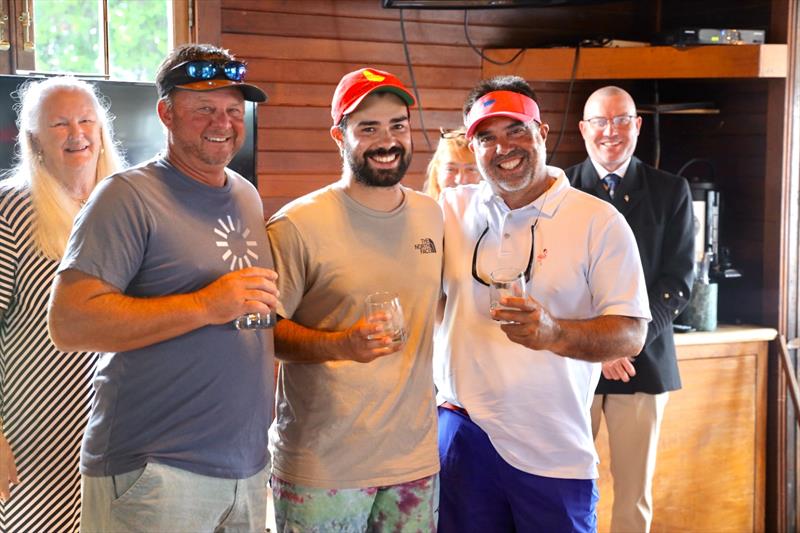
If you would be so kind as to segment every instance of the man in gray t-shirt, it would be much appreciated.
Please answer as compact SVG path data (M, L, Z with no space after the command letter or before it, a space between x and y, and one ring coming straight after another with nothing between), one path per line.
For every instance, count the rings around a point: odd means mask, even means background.
M159 92L158 113L169 134L165 155L104 180L77 219L55 281L48 320L53 341L62 351L106 351L98 366L94 385L97 392L82 446L82 531L264 530L266 517L267 431L273 412L273 342L271 330L237 330L233 321L248 313L270 314L278 304L270 249L264 231L261 201L255 188L239 175L225 168L244 142L244 100L263 102L267 96L257 87L243 83L245 67L224 50L208 45L187 45L174 50L161 65L156 81Z
M275 327L277 357L281 359L276 396L276 419L270 430L270 447L274 460L271 480L278 531L435 531L438 494L438 461L432 364L434 319L440 296L443 241L443 216L434 199L401 185L413 153L409 108L415 101L410 91L391 73L364 67L342 77L333 94L331 135L345 160L341 177L336 183L291 202L270 219L267 228L279 275L282 319ZM365 304L371 296L397 302L375 314L366 311Z

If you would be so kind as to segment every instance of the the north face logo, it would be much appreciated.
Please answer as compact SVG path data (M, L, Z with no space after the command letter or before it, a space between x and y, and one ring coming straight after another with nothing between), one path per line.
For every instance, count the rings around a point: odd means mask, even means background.
M434 243L432 239L428 238L422 238L419 244L414 245L415 249L420 251L421 255L422 254L436 253L436 248Z

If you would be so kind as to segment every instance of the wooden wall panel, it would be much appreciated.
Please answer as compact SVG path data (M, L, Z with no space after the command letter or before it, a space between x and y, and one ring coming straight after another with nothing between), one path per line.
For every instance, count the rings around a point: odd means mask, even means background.
M379 0L221 0L220 18L223 44L250 62L249 79L265 88L271 100L259 109L259 186L267 216L289 200L338 179L341 171L340 155L330 137L329 103L336 84L343 74L365 65L390 70L410 85L410 77L403 52L398 9L381 9ZM577 127L584 101L593 89L612 82L629 90L639 104L653 103L656 87L663 102L713 100L722 113L708 116L661 116L661 168L674 172L691 157L712 158L725 203L723 236L745 278L727 283L721 290L721 319L760 322L763 310L758 291L763 278L762 251L766 201L760 191L766 162L765 143L766 83L746 80L724 83L606 80L576 83L565 120L568 83L530 81L539 93L543 117L551 126L547 152L551 154L563 129L563 137L551 162L562 168L581 161L586 155ZM423 121L429 138L435 145L439 126L453 128L461 123L460 109L467 91L480 79L481 58L468 46L464 34L464 12L460 10L404 10L408 46L420 96L421 110L412 111L415 153L406 184L420 188L431 150L421 132ZM627 1L575 8L472 10L469 14L469 35L477 46L491 48L574 44L581 39L602 35L651 41L653 26L663 25L662 30L688 24L697 12L697 4L688 0L662 0L661 17L654 17L654 8ZM699 16L731 25L742 21L761 22L769 20L769 0L747 0L734 7L721 0L705 2ZM636 155L648 163L654 163L655 147L653 118L646 116ZM645 16L654 19L652 24L641 24Z
M399 9L381 9L379 0L221 0L222 44L249 62L249 80L261 85L270 96L269 103L259 109L259 146L258 179L266 217L288 201L338 179L341 172L340 156L329 134L330 123L329 106L333 90L343 74L367 65L393 72L410 86L410 77L403 52ZM464 12L460 10L404 10L404 16L409 52L418 86L422 111L413 111L415 155L405 184L420 189L431 151L420 129L422 122L435 149L439 127L453 128L461 124L461 106L468 90L480 80L480 57L468 46L464 33ZM602 6L575 8L476 10L469 13L469 35L477 47L543 46L550 44L573 44L598 27L630 38L637 2L621 1ZM552 148L562 127L566 95L564 85L531 82L539 93L543 115L552 126L548 146ZM584 156L582 142L576 128L584 96L574 97L556 163L577 162Z

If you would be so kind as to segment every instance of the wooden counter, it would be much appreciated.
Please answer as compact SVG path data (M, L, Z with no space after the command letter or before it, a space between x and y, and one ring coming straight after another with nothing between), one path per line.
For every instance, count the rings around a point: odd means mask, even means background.
M675 335L683 389L671 393L662 426L654 485L654 517L651 532L762 532L764 528L766 413L766 378L768 342L778 334L774 329L744 326L721 326L716 332L699 332ZM600 459L600 503L598 507L599 532L608 532L613 498L608 464L607 435L603 424L596 443Z

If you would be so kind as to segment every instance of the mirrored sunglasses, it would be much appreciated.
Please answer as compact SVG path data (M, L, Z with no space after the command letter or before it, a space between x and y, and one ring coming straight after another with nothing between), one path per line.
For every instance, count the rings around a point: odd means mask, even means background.
M199 80L206 80L223 77L229 80L240 82L244 80L247 69L245 63L238 61L231 61L223 62L204 60L187 61L177 66L173 70L183 69L183 71L189 78Z

